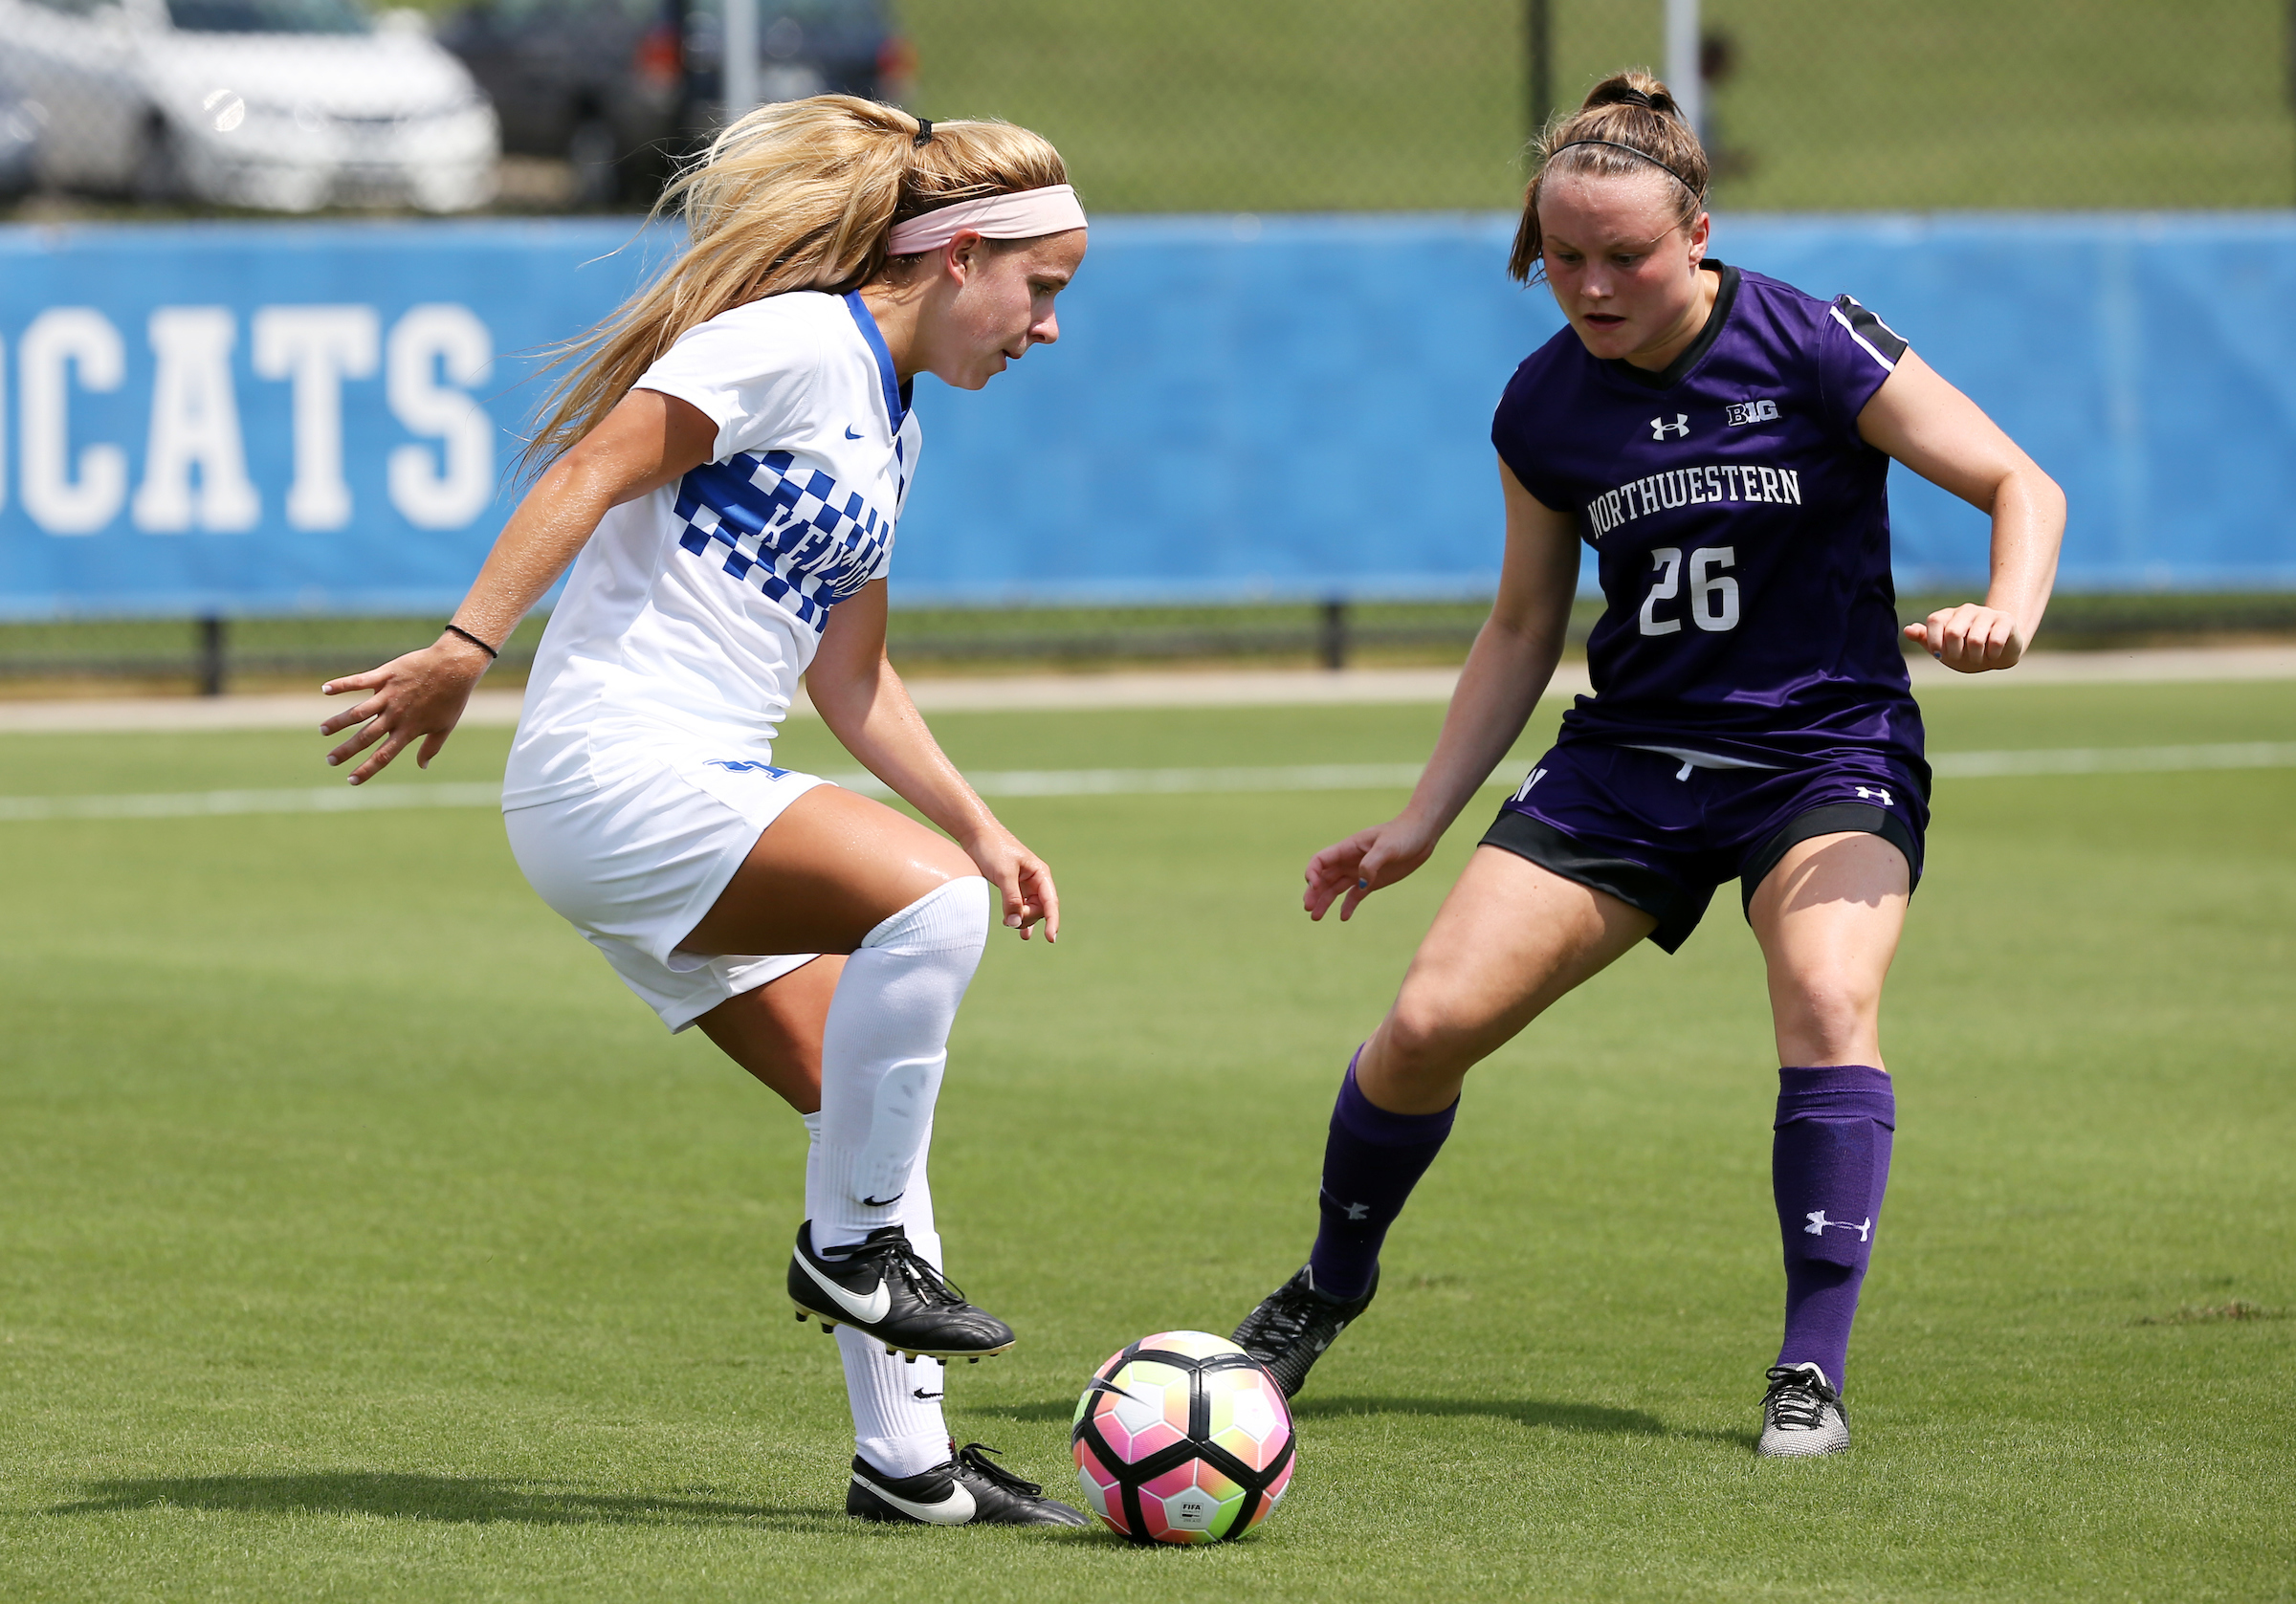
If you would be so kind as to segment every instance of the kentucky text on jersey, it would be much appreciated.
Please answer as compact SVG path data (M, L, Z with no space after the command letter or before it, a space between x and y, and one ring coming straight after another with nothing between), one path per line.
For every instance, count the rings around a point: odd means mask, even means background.
M1711 464L1652 474L1613 489L1586 504L1587 518L1596 541L1623 523L1660 510L1709 502L1753 502L1801 505L1800 474L1791 469L1741 464Z
M674 510L685 525L678 543L687 552L704 556L721 552L723 571L736 580L752 583L817 631L825 628L828 607L864 587L884 559L894 524L854 491L840 498L838 483L823 471L795 469L792 452L775 450L762 454L737 453L726 462L706 464L683 476Z

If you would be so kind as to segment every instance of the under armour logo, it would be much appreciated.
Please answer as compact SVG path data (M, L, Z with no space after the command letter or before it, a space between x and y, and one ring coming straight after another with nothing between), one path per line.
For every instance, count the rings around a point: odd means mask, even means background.
M1518 802L1525 800L1532 789L1548 772L1542 767L1535 767L1530 774L1514 795L1514 800Z
M1861 800L1878 800L1884 807L1893 806L1894 802L1890 793L1887 788L1859 785L1854 789Z
M1805 1234L1821 1236L1826 1228L1855 1229L1859 1234L1861 1242L1869 1241L1871 1224L1870 1216L1864 1222L1834 1221L1826 1219L1823 1210L1808 1211L1805 1217L1809 1223L1802 1228Z
M1359 1203L1345 1204L1346 1218L1351 1222L1366 1220L1370 1212L1367 1205Z
M1670 431L1678 438L1687 437L1689 430L1689 419L1687 414L1677 413L1674 423L1668 424L1661 417L1650 420L1654 440L1663 441Z

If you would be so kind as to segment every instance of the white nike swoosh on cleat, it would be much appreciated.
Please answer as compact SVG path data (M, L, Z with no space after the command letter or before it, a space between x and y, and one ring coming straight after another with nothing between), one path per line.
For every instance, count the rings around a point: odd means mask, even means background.
M838 1307L853 1319L864 1324L873 1324L884 1319L890 1308L891 1299L890 1287L881 1276L876 1289L865 1299L859 1299L815 1269L801 1251L794 1260L807 1276L832 1299Z
M959 1526L969 1523L975 1516L977 1509L973 1496L960 1481L953 1483L949 1497L936 1504L923 1504L902 1498L856 1471L853 1480L894 1507L926 1524Z

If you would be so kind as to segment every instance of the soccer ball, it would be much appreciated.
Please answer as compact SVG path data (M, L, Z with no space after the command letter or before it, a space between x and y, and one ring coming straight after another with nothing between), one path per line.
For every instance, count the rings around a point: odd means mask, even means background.
M1172 1331L1145 1337L1117 1352L1099 1368L1079 1400L1072 1421L1072 1448L1082 1490L1091 1508L1112 1529L1137 1543L1210 1543L1239 1537L1265 1518L1286 1492L1296 1464L1294 1433L1286 1399L1274 1380L1234 1342L1201 1331Z

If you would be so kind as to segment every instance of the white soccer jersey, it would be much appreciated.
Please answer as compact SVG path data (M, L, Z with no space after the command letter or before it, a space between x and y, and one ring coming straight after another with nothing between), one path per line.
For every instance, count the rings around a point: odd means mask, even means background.
M718 426L713 460L650 495L608 511L574 564L537 655L505 780L506 810L584 794L613 778L620 755L671 741L721 747L727 759L764 758L819 643L830 606L884 574L921 441L880 333L860 296L797 291L737 307L687 332L635 384L693 404Z

